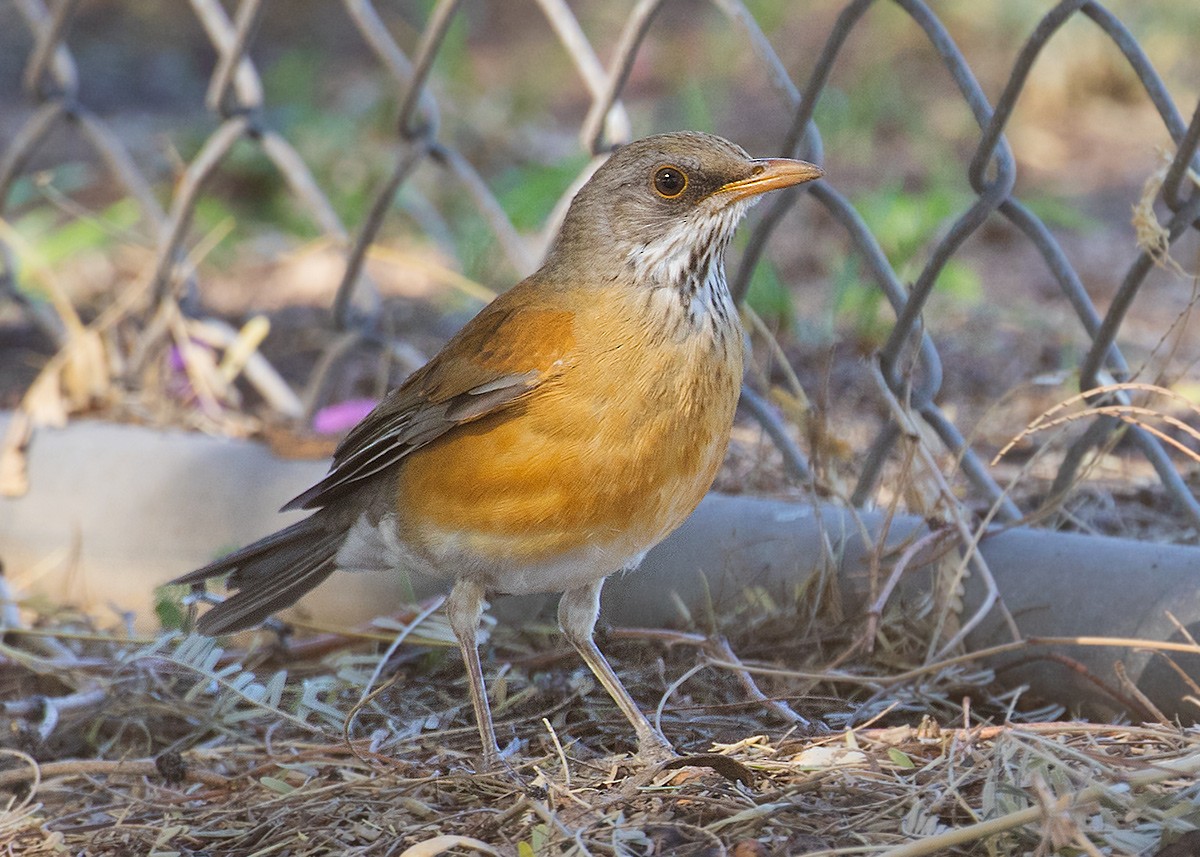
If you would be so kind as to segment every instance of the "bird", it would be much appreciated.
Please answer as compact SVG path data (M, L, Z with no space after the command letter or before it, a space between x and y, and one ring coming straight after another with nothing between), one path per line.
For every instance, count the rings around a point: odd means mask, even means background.
M593 639L603 583L614 572L635 569L646 553L682 523L709 489L726 453L743 377L744 336L724 270L724 254L744 213L763 193L819 179L821 167L789 158L751 158L743 148L717 135L682 131L649 136L617 147L577 192L540 269L484 306L437 354L383 399L336 447L328 474L282 508L313 510L310 516L172 581L193 586L224 574L231 594L199 617L196 631L215 636L253 627L291 604L336 571L408 570L448 582L445 612L461 651L482 747L482 771L501 764L476 637L488 596L560 592L559 627L635 730L639 758L648 764L674 758L674 748L638 707Z

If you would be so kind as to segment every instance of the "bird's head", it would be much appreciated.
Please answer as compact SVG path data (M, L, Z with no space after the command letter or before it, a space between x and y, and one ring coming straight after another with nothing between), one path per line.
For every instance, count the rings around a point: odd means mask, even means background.
M818 179L824 172L812 163L781 158L753 159L738 145L716 136L694 132L675 132L648 137L618 148L579 191L571 204L549 261L592 279L612 280L632 273L632 281L650 288L686 288L688 284L705 279L710 269L720 270L723 253L747 208L765 192Z

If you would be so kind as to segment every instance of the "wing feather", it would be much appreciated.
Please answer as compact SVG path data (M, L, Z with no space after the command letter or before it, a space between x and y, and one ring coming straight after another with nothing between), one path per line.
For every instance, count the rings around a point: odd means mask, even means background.
M287 503L282 509L322 508L456 427L509 407L534 391L568 362L574 341L573 313L547 304L548 290L535 288L528 279L493 302L456 335L441 352L383 401L349 433L335 451L329 475Z

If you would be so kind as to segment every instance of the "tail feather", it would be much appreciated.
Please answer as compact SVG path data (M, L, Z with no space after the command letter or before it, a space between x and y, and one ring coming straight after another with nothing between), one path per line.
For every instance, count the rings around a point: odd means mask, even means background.
M196 629L206 635L217 635L245 629L261 623L272 614L295 603L299 598L318 585L336 569L336 554L345 534L344 529L328 526L322 513L314 515L238 550L203 567L173 580L173 584L193 584L230 572L226 586L236 591L201 617Z

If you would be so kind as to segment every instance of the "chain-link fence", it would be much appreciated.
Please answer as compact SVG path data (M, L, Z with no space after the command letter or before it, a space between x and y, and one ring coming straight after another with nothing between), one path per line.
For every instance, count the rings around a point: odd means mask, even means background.
M1200 505L1168 451L1173 435L1129 419L1135 404L1124 385L1134 374L1121 346L1127 318L1144 296L1148 273L1200 220L1200 191L1194 181L1200 135L1200 106L1188 120L1172 99L1152 61L1128 27L1101 3L1066 0L1024 22L1028 35L993 105L940 17L920 0L894 0L919 31L953 81L978 130L962 163L974 200L948 218L909 283L843 191L837 173L799 193L778 194L754 222L731 282L738 298L745 297L754 271L791 210L806 199L824 211L857 257L857 263L895 312L875 357L879 396L892 408L861 455L850 497L859 505L871 500L899 441L919 428L931 430L959 471L1002 521L1017 521L1023 515L982 452L969 443L942 398L943 379L956 371L943 361L925 312L948 265L997 218L1011 224L1036 252L1059 293L1049 299L1069 306L1082 328L1077 369L1080 390L1108 389L1088 400L1095 413L1063 457L1051 494L1066 492L1093 451L1113 442L1119 432L1152 467L1175 507L1193 526L1200 525ZM785 62L748 3L731 0L686 4L641 0L623 11L619 31L602 37L588 32L566 0L537 0L534 6L578 76L555 85L587 98L578 144L593 160L574 181L565 183L551 221L533 238L516 228L491 186L441 120L447 96L435 96L436 64L456 43L455 22L479 7L454 0L440 0L424 15L408 10L416 47L403 49L394 19L367 0L346 0L303 12L307 21L335 15L353 26L394 88L397 103L389 174L348 226L307 162L274 120L255 57L263 0L190 0L173 11L181 29L199 24L215 55L205 101L214 122L192 157L179 164L168 206L159 202L160 175L149 174L129 144L130 134L90 104L75 55L97 37L72 25L91 7L79 0L11 0L2 20L25 25L22 87L28 111L19 123L8 121L0 159L0 218L9 222L28 200L13 189L32 172L55 167L55 142L70 134L136 207L155 252L136 295L114 299L135 306L159 337L143 340L123 364L127 377L170 342L172 320L161 309L168 302L194 313L207 287L194 262L194 217L240 144L255 146L287 184L293 203L344 258L344 272L332 303L332 324L342 333L322 366L355 341L386 342L379 298L363 263L402 191L413 195L413 175L432 168L457 190L486 224L507 267L520 274L532 271L574 191L610 146L631 138L631 117L623 100L636 85L638 59L668 27L660 16L719 15L721 39L768 81L764 89L792 119L775 153L824 162L822 134L813 117L848 42L877 4L871 0L851 1L837 16L815 61ZM1116 46L1175 145L1156 197L1168 220L1131 258L1104 312L1098 308L1053 230L1016 194L1017 162L1005 134L1039 56L1060 47L1063 27L1084 17ZM18 236L6 229L0 232L0 292L61 347L70 334L57 315L20 285ZM750 395L747 402L772 428L796 474L807 474L807 462L759 398ZM278 408L295 417L319 400L319 377L304 398L277 397ZM774 17L808 14L795 4L771 8Z

